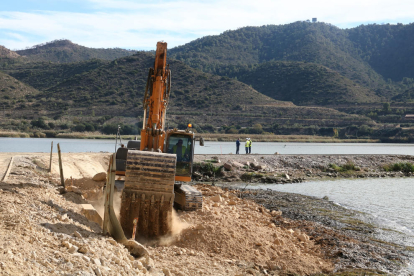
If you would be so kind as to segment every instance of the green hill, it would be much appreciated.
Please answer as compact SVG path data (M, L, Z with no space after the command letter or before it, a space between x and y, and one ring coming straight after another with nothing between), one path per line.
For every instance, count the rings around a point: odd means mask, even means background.
M97 59L92 59L90 60L73 63L62 63L64 64L45 62L20 62L12 64L7 67L3 71L25 83L30 85L37 89L42 90L55 86L76 75L83 74L99 67L109 62Z
M83 61L91 59L113 60L120 57L129 56L137 52L118 48L106 49L98 49L85 47L75 44L68 40L56 40L45 44L37 45L28 49L15 51L21 56L25 56L29 61L44 61L58 63L67 63Z
M25 84L9 75L6 74L0 71L0 98L3 99L7 99L18 100L27 96L32 96L36 95L40 92L39 91Z
M395 25L387 24L380 25L376 24L368 25L362 25L358 27L347 30L348 36L360 53L361 57L370 64L372 68L386 79L390 79L393 81L401 81L405 78L414 78L414 47L414 23L406 25L400 24Z
M39 92L39 91L31 87L8 75L0 71L0 106L1 110L0 114L2 114L0 117L4 117L3 114L6 110L13 110L13 114L17 115L21 109L25 109L29 110L31 103L26 99L35 97Z
M393 97L392 100L396 102L413 102L414 100L414 86L413 88L407 89L405 92Z
M141 109L141 103L146 82L148 68L153 66L153 54L145 53L139 53L133 56L121 58L85 73L76 75L59 84L44 91L36 98L45 97L49 102L48 107L52 108L55 101L63 101L74 107L100 107L98 113L103 114L103 111L122 116L136 116L137 109ZM259 93L247 85L229 78L211 75L195 70L179 61L170 60L170 67L173 73L173 91L171 109L183 112L190 111L210 110L211 107L217 110L231 110L239 108L244 104L255 106L262 105L293 106L294 104L276 101ZM241 96L233 97L236 91Z
M201 38L171 50L172 57L182 61L197 69L221 75L230 75L235 76L240 68L275 60L286 61L299 61L316 63L325 66L362 85L369 88L378 88L384 84L382 77L378 74L359 56L359 52L348 38L346 31L329 24L321 23L296 22L288 25L271 25L259 27L246 27L233 31L229 31L217 36L210 36Z
M240 81L250 85L258 91L274 99L285 101L291 101L295 104L300 105L331 105L348 103L349 104L361 103L380 102L381 100L374 91L361 86L341 75L337 72L321 65L312 63L294 62L273 61L259 64L250 68L243 68L230 77L236 77Z
M142 118L142 100L148 69L153 66L154 58L152 53L138 53L132 56L124 57L101 65L85 62L47 67L44 71L35 68L43 63L33 63L32 74L27 73L19 75L27 82L42 87L42 91L37 94L25 96L26 106L20 107L15 103L9 107L15 110L12 114L14 118L39 119L63 129L70 127L76 130L82 130L87 126L91 129L103 128L107 125L115 125L121 123L135 126ZM331 109L319 107L298 107L290 102L275 100L258 92L250 86L234 79L210 74L196 70L177 60L169 60L172 76L172 93L168 113L168 126L178 126L191 121L200 130L214 131L216 127L228 125L250 127L261 123L267 129L277 128L284 133L289 133L290 127L294 126L297 132L307 132L306 128L317 129L323 127L346 126L351 122L355 124L373 124L369 118L356 115L350 115ZM84 73L74 74L53 86L53 79L61 79L58 73L42 84L41 78L47 77L48 73L66 66L73 66L72 71L78 70ZM33 125L39 125L41 121L35 121ZM283 126L283 131L278 126Z

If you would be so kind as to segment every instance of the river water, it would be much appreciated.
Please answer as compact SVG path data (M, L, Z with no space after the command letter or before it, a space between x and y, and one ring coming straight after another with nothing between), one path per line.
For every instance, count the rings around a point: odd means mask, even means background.
M299 143L265 142L253 142L252 147L252 154L273 154L277 152L281 154L397 154L414 155L414 145L408 144L391 144L369 143ZM115 148L115 140L87 139L68 139L46 138L0 138L0 152L50 152L51 144L53 140L55 149L58 142L61 148L62 152L114 152ZM197 142L195 150L195 154L224 154L235 153L236 147L234 142L214 142L206 141L203 148ZM239 153L244 154L243 143Z

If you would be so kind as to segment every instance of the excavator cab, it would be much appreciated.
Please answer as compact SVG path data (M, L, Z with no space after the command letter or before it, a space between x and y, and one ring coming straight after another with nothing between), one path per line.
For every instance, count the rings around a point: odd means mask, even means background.
M167 136L165 148L166 148L166 153L176 154L177 161L176 164L176 173L175 180L187 182L191 181L192 169L194 153L194 134L191 132L179 131L174 131Z

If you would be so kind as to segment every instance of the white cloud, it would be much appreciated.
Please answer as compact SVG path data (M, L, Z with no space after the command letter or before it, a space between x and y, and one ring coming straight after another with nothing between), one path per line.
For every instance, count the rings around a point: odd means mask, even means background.
M256 26L272 24L283 24L316 17L321 21L327 22L341 27L354 26L360 22L395 22L409 18L414 8L414 1L400 0L394 1L391 5L389 0L362 0L334 1L330 0L298 1L264 0L254 1L250 0L174 1L151 0L143 1L88 0L91 7L95 8L95 13L41 11L29 12L0 12L0 43L9 48L22 48L39 43L62 38L67 38L78 44L90 47L114 47L152 49L158 40L168 41L170 47L180 45L202 36L219 34L226 30L249 26ZM31 44L22 47L23 42ZM15 35L5 35L5 32ZM16 33L23 36L16 37Z

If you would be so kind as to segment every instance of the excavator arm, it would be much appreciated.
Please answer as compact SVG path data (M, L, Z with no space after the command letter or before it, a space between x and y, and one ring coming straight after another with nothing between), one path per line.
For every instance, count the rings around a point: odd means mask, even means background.
M171 83L171 73L169 67L166 62L167 50L167 43L162 42L158 42L155 58L154 68L150 69L145 92L143 104L144 108L144 113L143 128L141 131L141 150L164 152L164 148L165 133L164 129L165 125L165 117L169 99Z

